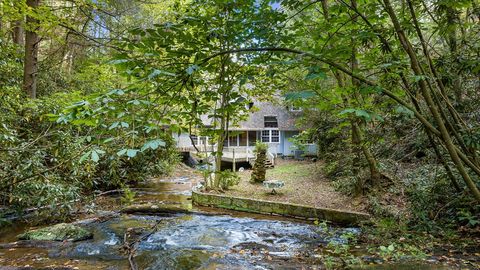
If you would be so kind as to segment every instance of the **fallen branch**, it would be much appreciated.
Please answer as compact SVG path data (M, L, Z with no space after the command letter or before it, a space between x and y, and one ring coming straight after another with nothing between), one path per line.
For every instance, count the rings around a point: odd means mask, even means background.
M162 221L163 220L158 220L150 229L151 231L147 234L136 240L132 242L128 242L129 234L133 232L133 228L128 228L125 233L124 236L124 244L122 248L123 248L128 255L128 259L130 267L131 270L138 270L138 267L134 259L137 248L137 244L149 238L152 234L156 232L158 228L158 226Z

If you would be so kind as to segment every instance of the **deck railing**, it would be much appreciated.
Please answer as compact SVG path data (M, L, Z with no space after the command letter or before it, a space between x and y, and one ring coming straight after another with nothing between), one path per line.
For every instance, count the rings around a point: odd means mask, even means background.
M275 155L273 154L269 151L267 151L267 158L272 164L273 165L275 166Z

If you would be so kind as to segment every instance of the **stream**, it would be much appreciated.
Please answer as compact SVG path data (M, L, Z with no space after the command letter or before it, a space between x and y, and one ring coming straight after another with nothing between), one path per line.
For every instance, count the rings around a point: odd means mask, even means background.
M134 189L136 193L135 204L153 202L196 210L194 214L149 215L125 214L103 210L98 212L105 217L93 221L88 219L79 222L92 231L94 235L93 239L71 243L40 243L34 247L30 246L0 249L0 269L131 269L124 247L125 235L134 242L135 252L134 261L138 269L322 269L322 260L317 248L326 246L330 242L344 243L343 234L360 234L359 228L331 227L321 227L305 222L283 218L195 207L191 205L190 190L200 180L196 177L172 177L138 184ZM0 243L8 243L16 241L16 235L25 231L28 227L15 224L0 234ZM379 265L367 269L449 269L434 265L413 265ZM109 197L112 206L117 208L121 198Z

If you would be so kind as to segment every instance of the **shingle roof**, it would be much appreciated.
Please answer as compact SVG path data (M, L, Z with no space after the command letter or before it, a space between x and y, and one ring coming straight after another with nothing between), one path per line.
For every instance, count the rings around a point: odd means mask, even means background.
M276 116L278 123L278 130L300 130L296 126L296 119L300 116L301 112L293 112L289 111L285 105L273 103L274 102L258 102L258 101L254 103L254 108L251 113L248 120L240 122L237 127L230 127L231 130L259 130L264 129L264 116Z

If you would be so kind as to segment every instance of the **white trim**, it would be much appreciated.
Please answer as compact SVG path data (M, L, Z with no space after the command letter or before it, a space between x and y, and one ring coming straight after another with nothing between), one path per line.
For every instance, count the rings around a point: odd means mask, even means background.
M280 144L281 142L281 133L279 129L271 128L269 129L265 129L261 130L260 135L260 140L265 143L276 143ZM269 132L268 133L268 141L264 141L263 138L263 137L267 137L267 135L264 136L263 133L265 131ZM273 131L277 131L278 132L278 136L273 136ZM273 137L278 137L278 141L275 142L273 141L272 140Z

